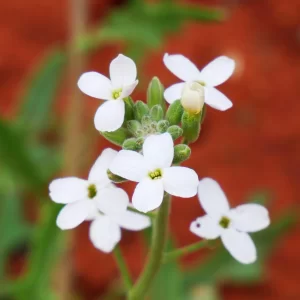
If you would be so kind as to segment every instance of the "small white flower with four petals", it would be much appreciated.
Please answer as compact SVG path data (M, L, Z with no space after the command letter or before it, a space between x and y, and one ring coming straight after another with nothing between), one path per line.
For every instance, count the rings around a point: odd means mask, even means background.
M133 91L138 83L136 66L133 60L121 54L119 54L110 64L109 73L110 71L110 79L103 75L96 72L89 72L82 74L78 81L78 86L82 92L97 99L108 100L99 107L95 115L94 121L96 129L100 131L106 131L111 132L120 128L123 124L125 112L125 105L123 99L129 96Z
M110 171L117 175L132 181L138 182L132 198L133 205L138 211L147 212L153 210L159 207L163 200L164 191L172 195L185 198L192 197L197 193L198 177L195 171L189 168L176 166L171 166L174 155L174 144L171 135L168 133L157 135L152 135L147 138L143 145L143 154L128 150L121 150L113 161L110 167Z
M248 233L259 231L269 226L270 220L268 212L266 208L257 204L248 204L240 205L231 210L228 201L223 191L219 185L215 180L208 178L204 178L199 182L198 193L200 203L207 215L198 218L191 223L190 230L198 236L209 240L220 237L225 247L235 259L244 264L249 264L254 262L257 256L255 244Z

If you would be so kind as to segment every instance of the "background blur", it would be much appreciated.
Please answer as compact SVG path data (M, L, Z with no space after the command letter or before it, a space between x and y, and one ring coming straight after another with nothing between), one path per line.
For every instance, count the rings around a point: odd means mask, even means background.
M220 182L233 205L248 201L262 202L269 207L273 223L270 228L254 236L259 249L259 261L252 266L243 266L233 261L221 247L188 257L178 265L174 263L163 267L151 292L152 300L282 299L289 300L300 299L300 242L296 216L299 212L300 174L300 100L300 2L296 0L272 0L150 1L146 3L138 0L44 0L0 1L0 81L0 111L1 115L0 126L0 299L34 300L47 299L117 299L122 290L113 258L94 249L88 238L88 224L84 224L72 232L62 233L55 226L55 219L60 207L47 198L49 180L58 176L76 175L85 176L94 160L108 143L99 136L93 126L93 116L99 102L80 93L76 85L78 77L84 71L94 70L107 75L110 61L120 52L131 56L138 64L138 75L141 82L133 95L134 100L145 99L147 84L153 76L158 76L166 87L176 82L176 78L163 66L162 57L164 53L180 53L188 57L200 68L219 55L226 55L236 60L237 66L233 77L220 88L235 104L228 112L221 112L208 108L200 139L193 147L192 158L185 164L194 168L201 177L212 177ZM203 213L196 199L174 199L170 224L174 243L180 247L198 240L187 230L191 220ZM142 234L125 232L121 245L134 276L138 275L145 259L147 238ZM128 191L132 192L133 186L128 185Z

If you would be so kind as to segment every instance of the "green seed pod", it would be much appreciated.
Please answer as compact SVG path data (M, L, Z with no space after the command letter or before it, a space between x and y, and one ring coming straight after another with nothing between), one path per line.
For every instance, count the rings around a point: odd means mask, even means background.
M139 100L139 101L136 102L134 106L134 116L135 120L137 120L141 122L143 116L149 114L149 109L147 105L143 102Z
M177 100L173 102L169 107L166 114L166 119L169 121L170 125L176 125L180 123L184 110L181 104L181 100Z
M149 84L147 91L147 101L149 108L151 108L156 105L160 105L165 112L166 108L166 103L164 99L164 88L162 84L158 78L157 77L153 77L153 78Z
M115 183L122 183L127 181L127 180L119 176L114 174L108 169L107 172L108 178Z
M137 144L137 139L135 138L128 138L130 139L126 139L123 144L122 147L125 150L139 151L141 148L139 144L138 142Z
M182 126L184 139L186 143L191 143L195 142L198 138L200 133L201 125L200 121L201 119L201 115L200 113L196 114L190 114L189 112L185 111L184 111L181 122Z
M151 108L150 113L151 118L153 121L157 121L157 122L163 119L164 113L162 107L159 105L155 105Z
M128 130L122 127L117 130L113 132L100 132L101 135L106 139L112 143L119 146L122 146L123 142L128 138L130 137Z
M162 120L157 123L157 128L158 132L162 133L166 132L169 126L169 122L166 120Z
M172 137L172 138L174 141L181 136L182 136L183 132L182 128L180 128L180 127L176 125L174 125L170 126L167 130L168 134L169 132L170 134Z
M126 125L128 130L133 136L138 137L143 135L143 131L141 123L135 120L129 120L131 121L127 121Z
M174 147L174 153L173 164L179 164L186 160L190 157L191 153L191 151L190 147L184 144L179 144Z
M125 121L128 120L132 120L134 117L134 103L131 97L127 97L123 99L123 100L125 104Z
M142 117L142 121L141 121L143 126L150 126L150 125L152 121L151 117L149 115L145 115Z

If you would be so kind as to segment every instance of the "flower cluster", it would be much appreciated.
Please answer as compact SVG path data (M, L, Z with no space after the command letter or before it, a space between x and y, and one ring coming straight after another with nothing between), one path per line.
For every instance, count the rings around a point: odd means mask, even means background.
M233 73L235 66L234 60L224 56L218 57L200 71L192 62L182 55L165 55L163 61L167 68L183 82L174 84L165 90L156 76L150 83L147 93L147 104L141 101L133 102L130 96L138 83L136 64L129 58L120 53L110 64L110 79L96 72L83 73L78 82L79 89L89 96L106 101L98 108L94 120L96 128L106 139L123 148L118 152L109 148L104 150L91 169L87 180L71 177L56 179L50 185L50 197L54 202L65 204L57 218L57 226L63 229L71 229L86 221L91 221L90 230L90 239L96 248L110 253L121 239L121 228L136 231L151 227L151 219L146 213L159 209L166 194L184 198L191 198L197 194L206 215L198 218L190 224L190 231L200 237L208 240L220 237L224 245L234 258L244 264L253 263L256 259L256 249L249 233L265 229L270 223L268 212L264 207L257 204L246 204L230 209L227 199L217 182L209 178L199 179L195 171L178 165L191 156L190 144L198 139L205 114L206 104L221 111L229 109L232 105L231 101L215 87L226 81ZM116 185L127 180L137 182L131 203L126 192ZM167 109L165 100L170 104ZM176 140L182 137L181 143Z

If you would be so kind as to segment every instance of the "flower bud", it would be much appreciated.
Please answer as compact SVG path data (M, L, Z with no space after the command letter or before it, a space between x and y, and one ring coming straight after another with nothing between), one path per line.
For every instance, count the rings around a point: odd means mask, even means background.
M191 153L191 151L190 147L184 144L179 144L174 147L174 153L173 164L178 164L186 160L190 157Z
M191 143L195 142L198 138L200 133L201 125L200 121L201 119L201 114L193 114L186 111L183 112L181 123L183 131L183 135L186 143Z
M123 99L125 104L125 118L123 119L128 120L132 120L134 117L134 103L131 97L127 97Z
M149 115L145 115L142 117L142 121L141 121L143 126L149 126L151 124L152 120L150 116Z
M176 125L174 125L170 126L167 130L168 134L169 132L170 134L172 137L172 138L174 141L181 136L182 136L183 132L183 131L180 127Z
M200 83L194 82L189 82L184 85L184 87L182 92L181 103L182 105L185 110L192 114L196 114L200 113L202 109L204 104L204 100L205 92L204 88Z
M135 120L137 120L141 122L143 116L149 114L149 109L147 105L143 102L139 100L139 101L136 102L134 108L134 116Z
M166 105L163 94L164 94L164 88L160 81L157 77L153 77L153 78L150 83L147 90L147 101L149 108L151 108L155 105L160 105L165 112L166 108Z
M130 137L128 130L122 127L113 132L100 132L101 135L106 139L112 143L119 146L122 146L123 142L128 138Z
M130 139L126 139L123 144L122 147L125 150L139 151L141 148L140 143L138 143L136 138L128 138Z
M161 133L162 133L166 132L169 126L169 122L166 120L162 120L158 122L157 125L157 130Z
M135 120L129 120L131 121L127 121L126 125L128 130L133 136L138 137L143 135L143 131L142 126L140 122Z
M114 174L108 169L107 172L108 177L112 182L117 183L122 183L127 181L127 180L119 176Z
M159 105L155 105L151 108L150 113L151 118L153 121L157 121L157 122L163 119L164 112L163 111L162 107Z
M166 114L166 119L169 121L170 125L176 125L180 123L182 116L183 112L183 108L180 100L177 100L173 102L169 107Z

